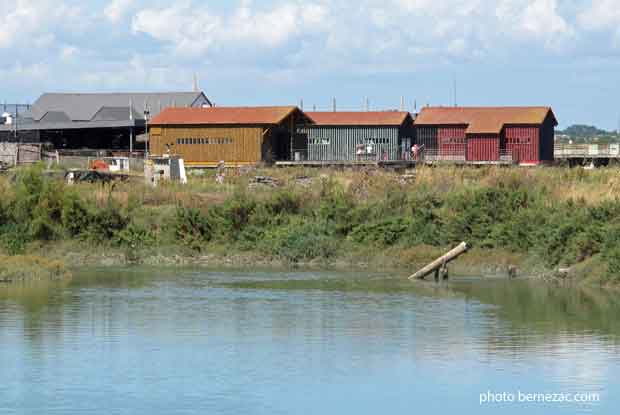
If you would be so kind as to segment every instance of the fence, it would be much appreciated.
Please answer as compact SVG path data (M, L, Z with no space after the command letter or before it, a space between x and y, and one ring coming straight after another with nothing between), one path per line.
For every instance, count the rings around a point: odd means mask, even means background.
M89 168L91 160L107 157L125 157L129 158L129 168L133 171L143 171L144 167L145 151L135 151L131 152L122 150L104 150L82 149L80 150L59 150L58 152L59 156L58 161L60 165L66 168L81 169Z
M554 147L554 157L559 159L574 158L620 158L620 144L616 143L611 144L556 144Z
M31 144L7 142L0 142L0 163L4 165L12 166L24 164L32 164L43 160L48 157L52 156L43 150L43 145L39 144Z
M340 162L344 163L365 162L373 162L403 160L410 160L410 153L409 155L409 159L404 158L408 155L399 154L395 151L389 151L386 149L373 149L374 151L353 152L353 154L345 158L321 156L323 157L318 157L315 151L304 149L293 149L293 157L292 161L299 162Z
M447 163L464 164L468 163L483 164L512 164L518 162L511 151L506 149L500 150L498 160L468 160L465 151L447 151L434 148L427 149L423 148L418 155L416 161L432 163Z
M380 152L369 152L365 151L356 153L354 156L346 160L314 160L312 157L312 152L305 149L293 149L293 162L324 162L359 163L378 162L387 161L391 162L398 161L405 161L431 163L475 164L515 164L519 162L516 156L511 150L503 149L499 151L499 158L492 160L468 160L465 151L447 151L444 149L431 148L429 149L423 148L414 156L409 148L403 148L396 153L396 157L386 151Z

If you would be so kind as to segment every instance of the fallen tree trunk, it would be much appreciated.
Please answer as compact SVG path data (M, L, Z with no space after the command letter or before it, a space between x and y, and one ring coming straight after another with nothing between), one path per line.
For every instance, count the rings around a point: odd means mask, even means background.
M409 277L410 280L419 279L423 279L427 276L439 269L443 266L456 259L460 256L468 251L470 247L465 241L458 246L444 255L423 268L414 274Z

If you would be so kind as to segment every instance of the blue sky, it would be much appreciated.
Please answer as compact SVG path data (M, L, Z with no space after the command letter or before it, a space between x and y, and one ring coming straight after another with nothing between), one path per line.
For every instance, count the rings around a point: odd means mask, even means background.
M575 123L595 124L608 129L617 129L620 121L620 10L617 0L238 0L217 1L191 0L18 0L3 6L0 18L0 101L32 102L43 91L110 91L191 90L193 74L197 72L202 90L218 105L298 104L303 97L305 108L328 109L334 96L340 109L361 109L366 96L373 109L398 108L403 95L409 110L416 104L451 105L453 79L457 79L457 100L460 105L552 105L563 127Z

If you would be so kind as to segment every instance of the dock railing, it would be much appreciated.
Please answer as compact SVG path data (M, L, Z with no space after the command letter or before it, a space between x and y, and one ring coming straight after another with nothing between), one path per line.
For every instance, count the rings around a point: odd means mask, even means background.
M443 163L466 164L511 164L518 162L511 150L504 149L500 150L498 159L492 160L468 160L465 151L447 151L434 148L424 149L419 153L416 161L430 163Z
M515 164L519 161L513 152L507 149L501 149L494 160L468 160L466 151L458 151L433 148L422 148L416 155L409 151L399 151L395 156L386 152L375 152L371 153L363 152L348 154L340 158L326 159L322 157L313 157L313 153L308 151L308 149L293 149L291 157L290 163L327 163L336 162L342 164L394 162L443 163L452 164Z
M616 143L612 143L610 144L555 144L554 149L554 157L559 159L578 158L620 158L620 144Z

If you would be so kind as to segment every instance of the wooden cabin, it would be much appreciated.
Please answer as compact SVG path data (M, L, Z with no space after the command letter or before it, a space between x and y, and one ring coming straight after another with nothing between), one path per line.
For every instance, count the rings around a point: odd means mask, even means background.
M167 108L150 122L150 153L156 155L174 154L183 158L188 167L216 167L221 160L228 166L237 166L291 160L293 156L293 149L296 145L295 126L300 123L312 123L296 106L283 106L281 107L222 107L200 108Z
M554 129L558 124L551 107L426 107L421 110L414 123L418 145L423 146L423 152L427 160L479 163L515 163L523 165L534 165L554 161Z

